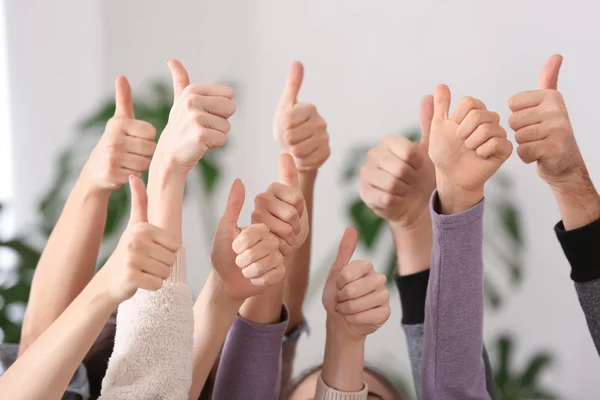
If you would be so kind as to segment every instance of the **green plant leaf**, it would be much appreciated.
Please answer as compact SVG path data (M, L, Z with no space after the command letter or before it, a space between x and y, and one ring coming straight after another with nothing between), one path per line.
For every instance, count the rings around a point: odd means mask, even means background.
M392 247L389 252L388 259L386 266L385 274L387 279L387 283L390 284L394 283L394 279L396 275L397 271L397 257L395 249Z
M520 381L522 387L531 390L535 389L541 373L552 365L553 359L552 355L547 352L540 352L535 355L529 362L524 372L521 376Z
M359 172L360 168L364 161L367 153L371 147L369 146L358 146L352 149L351 148L349 155L346 159L345 166L343 167L342 178L342 182L346 183L351 181L357 177Z
M496 341L497 363L495 369L495 380L498 387L505 387L511 379L511 376L509 371L512 362L513 340L511 336L507 335L501 335Z
M359 242L360 242L368 249L372 248L378 238L385 221L370 210L359 197L350 203L350 218L353 226L357 229Z
M63 196L61 196L65 190L71 173L72 153L69 149L61 153L58 160L58 172L52 184L51 188L41 201L38 208L43 217L41 229L44 235L49 236L57 221L64 205Z
M115 234L122 225L129 212L129 196L130 198L128 185L124 185L113 191L110 197L108 205L106 223L104 232L104 236L107 237Z
M89 117L82 121L79 125L80 131L84 132L90 132L91 128L95 128L100 127L103 129L109 119L114 115L115 109L115 104L114 100L109 100L104 103Z
M523 239L521 229L520 215L516 205L507 202L503 203L499 211L501 215L503 226L505 230L515 242L517 244L520 246L523 244Z
M486 304L492 309L497 309L501 307L502 303L502 297L498 289L494 283L489 279L487 275L484 278L484 293Z
M199 172L205 195L212 195L220 178L219 169L211 158L207 157L203 157L200 161L196 166Z

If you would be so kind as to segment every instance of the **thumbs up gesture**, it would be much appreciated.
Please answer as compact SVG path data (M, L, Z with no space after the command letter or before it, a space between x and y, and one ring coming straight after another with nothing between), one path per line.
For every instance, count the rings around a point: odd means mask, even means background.
M208 150L221 147L226 143L227 135L231 127L228 118L235 113L235 105L233 101L233 89L227 86L215 84L190 84L189 74L180 62L176 60L169 60L169 67L172 73L174 92L174 103L169 116L169 120L159 140L157 153L167 165L176 167L179 171L186 173L194 167Z
M517 153L522 160L527 164L537 161L537 171L540 177L554 188L572 179L574 174L578 174L586 170L581 154L576 142L563 97L557 89L558 77L563 58L559 55L553 55L548 60L542 70L539 81L539 90L534 90L522 92L511 97L509 101L509 107L513 113L509 119L509 125L515 132L515 139L518 144Z
M421 218L423 213L429 213L428 204L429 198L435 187L435 173L434 166L428 154L429 138L433 113L433 97L429 95L422 98L420 110L421 138L417 144L404 137L396 135L388 135L384 136L378 146L368 151L365 163L360 170L360 194L363 201L378 215L393 224L397 224L403 227L410 227Z
M279 158L280 178L280 183L274 183L270 185L267 191L256 196L255 201L255 208L252 215L252 223L264 223L274 235L279 239L281 254L287 258L293 255L304 243L308 236L309 230L308 215L304 198L299 187L297 172L293 158L288 154L281 154Z
M327 131L327 124L317 111L316 107L312 104L297 103L297 99L304 75L303 65L299 62L294 62L289 72L283 93L277 108L274 121L274 137L280 144L283 151L292 154L299 172L306 172L315 171L326 161L330 154L329 137Z
M238 219L244 203L245 195L245 188L240 180L236 179L232 185L224 214L219 223L213 241L211 255L211 264L218 275L228 295L232 300L241 301L263 292L268 287L282 281L285 276L285 269L282 255L279 249L279 241L264 223L254 223L244 228L238 227Z
M341 240L336 258L329 273L322 296L322 302L327 314L328 329L333 325L335 332L340 332L340 327L346 338L360 340L374 332L384 324L390 316L389 293L386 286L386 276L376 272L370 262L361 260L351 261L357 242L357 232L353 227L347 227Z
M499 125L499 115L487 109L481 101L470 97L462 98L451 117L449 115L450 99L450 89L445 85L437 85L434 91L434 113L431 128L429 155L436 168L436 180L443 213L457 213L472 207L482 199L484 184L500 167L512 152L512 144L507 139L506 131Z
M171 269L176 260L176 253L181 246L163 230L148 223L147 214L147 196L143 182L138 177L130 176L131 200L131 215L128 225L119 242L116 249L99 273L109 295L116 303L120 303L130 298L140 289L155 291L161 288L165 279L169 277Z
M127 183L130 175L138 177L149 168L150 160L155 150L156 145L154 141L156 130L150 123L135 119L133 110L131 88L125 76L118 76L115 83L116 95L116 106L114 115L108 122L104 133L97 145L96 145L84 167L82 174L93 190L109 192Z

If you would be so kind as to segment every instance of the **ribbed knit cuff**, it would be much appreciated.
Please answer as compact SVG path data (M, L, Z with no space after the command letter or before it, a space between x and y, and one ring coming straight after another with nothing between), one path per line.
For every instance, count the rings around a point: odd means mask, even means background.
M431 270L427 269L413 274L401 276L395 275L395 282L399 292L400 296L402 311L402 324L406 325L423 324L424 322L425 304L430 271Z
M165 281L173 283L187 283L186 272L186 256L185 249L183 246L178 249L175 265L172 267L170 277Z
M368 388L367 384L363 382L364 388L359 392L341 392L327 386L320 375L319 375L317 383L315 396L315 400L367 400L368 396Z
M600 218L592 223L576 229L566 231L562 222L558 222L555 227L555 232L565 255L571 267L571 279L576 282L581 283L593 281L600 278Z

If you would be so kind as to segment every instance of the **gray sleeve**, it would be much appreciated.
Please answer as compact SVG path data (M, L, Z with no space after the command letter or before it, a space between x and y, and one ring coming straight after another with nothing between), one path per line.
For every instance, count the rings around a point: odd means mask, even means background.
M417 399L421 399L420 387L421 362L423 345L424 329L424 324L417 324L411 325L403 324L402 327L405 333L408 349L414 385L417 395ZM486 386L489 396L494 400L499 400L495 385L493 373L487 351L484 346L483 355L483 359L485 366ZM600 290L600 283L598 287Z
M581 307L584 313L591 336L597 351L600 355L600 307L598 306L600 303L600 279L587 282L575 282L575 287Z

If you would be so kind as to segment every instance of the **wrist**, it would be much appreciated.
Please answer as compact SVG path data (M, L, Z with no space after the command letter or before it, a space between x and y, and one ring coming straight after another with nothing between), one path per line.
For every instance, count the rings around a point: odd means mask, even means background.
M419 210L412 215L396 220L387 220L393 235L413 235L427 229L431 230L431 218L429 210L429 205L427 200Z
M198 297L194 305L194 309L202 313L202 310L213 308L217 313L223 313L224 315L237 314L244 301L231 298L218 276L212 269L202 291L202 295Z
M431 217L428 205L423 214L419 217L418 222L408 226L400 226L390 222L390 229L392 233L395 248L397 268L397 272L398 276L411 275L429 269L431 261L431 255L433 240L433 235Z
M464 189L445 179L437 178L437 189L440 209L439 210L441 214L450 215L459 213L467 210L478 204L483 198L483 194L484 190L483 186L469 190Z
M343 316L335 317L327 315L326 328L327 338L333 339L332 344L339 348L351 348L363 346L366 340L366 336L360 336L349 333L340 319Z
M239 309L239 315L243 318L249 321L261 324L276 324L281 322L281 310L283 303L283 286L279 284L265 290L263 293L246 299Z
M84 201L96 200L99 201L105 201L107 204L113 189L112 188L100 187L92 182L90 178L85 174L85 166L84 169L77 180L74 187L73 192L78 194L80 198Z
M572 230L589 224L600 218L600 197L586 172L580 176L569 181L558 184L550 185L558 205L565 230Z

